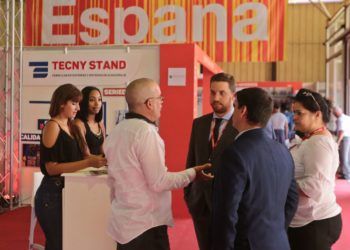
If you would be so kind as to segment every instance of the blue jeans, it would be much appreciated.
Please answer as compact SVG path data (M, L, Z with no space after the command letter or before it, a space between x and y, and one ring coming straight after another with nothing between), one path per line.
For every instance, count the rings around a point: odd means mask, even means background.
M35 212L39 223L45 235L46 239L45 250L62 250L62 190L64 186L64 177L47 177L45 176L42 181L36 193L35 198Z
M285 136L285 130L279 129L274 129L275 136L275 140L279 142L284 145L285 145L285 141L287 138Z
M340 164L342 171L342 173L345 179L350 180L350 137L343 137L341 144L339 148Z

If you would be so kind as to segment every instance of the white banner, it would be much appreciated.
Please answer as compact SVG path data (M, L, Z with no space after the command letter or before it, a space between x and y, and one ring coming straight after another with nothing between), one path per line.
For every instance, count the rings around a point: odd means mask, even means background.
M105 110L104 116L107 132L108 133L122 117L127 107L126 104L124 94L127 83L138 78L145 77L153 79L159 83L159 45L153 46L122 46L110 48L74 48L66 50L62 48L28 49L24 50L23 55L23 88L22 101L23 105L22 120L22 133L31 134L37 134L41 133L40 128L45 119L49 119L48 110L49 112L50 101L53 91L60 85L67 83L71 83L77 86L81 89L86 86L94 86L99 88L101 92Z
M57 86L66 83L71 83L80 86L84 85L105 86L113 85L114 86L125 86L130 81L136 78L150 76L155 76L159 79L159 46L143 47L123 47L107 49L64 49L62 48L58 49L50 48L50 50L26 50L23 54L23 85L28 86Z

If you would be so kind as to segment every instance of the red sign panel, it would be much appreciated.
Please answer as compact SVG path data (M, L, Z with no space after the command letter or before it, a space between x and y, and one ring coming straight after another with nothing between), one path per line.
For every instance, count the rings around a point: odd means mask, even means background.
M127 89L123 88L104 88L103 91L103 95L106 96L125 96L125 90Z
M196 0L177 1L171 0L98 0L90 1L68 0L26 0L26 35L25 46L80 45L159 43L196 43L212 58L216 61L237 61L246 62L251 61L262 62L283 60L284 56L285 32L286 0L204 0L200 1Z

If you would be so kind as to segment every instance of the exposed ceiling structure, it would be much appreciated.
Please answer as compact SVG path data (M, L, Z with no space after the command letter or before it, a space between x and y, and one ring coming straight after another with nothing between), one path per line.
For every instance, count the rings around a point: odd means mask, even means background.
M350 2L350 0L288 0L288 3L291 4L311 4L319 10L327 19L331 19L331 17L332 17L325 4L326 3L340 3L349 4Z
M320 2L319 0L288 0L288 3L292 4L296 4L309 3L312 1L313 2ZM343 0L321 0L321 2L327 3L335 3L346 2Z

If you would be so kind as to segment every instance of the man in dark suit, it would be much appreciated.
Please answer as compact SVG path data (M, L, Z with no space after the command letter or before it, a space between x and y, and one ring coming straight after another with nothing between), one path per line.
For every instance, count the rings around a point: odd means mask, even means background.
M233 112L233 106L235 87L235 81L233 76L223 73L219 73L212 77L210 83L210 103L214 112L198 118L193 121L190 143L186 167L190 168L197 165L211 162L213 166L212 172L215 176L215 169L220 166L221 155L225 148L233 142L234 138L238 132L233 128L231 120ZM185 194L185 200L188 208L193 219L196 234L199 247L202 250L206 250L210 249L210 231L212 204L212 181L199 181L196 183L192 183L184 190Z
M295 213L297 207L298 195L294 178L294 164L288 149L283 145L269 138L263 130L272 112L272 98L267 92L259 88L249 88L237 92L234 106L233 123L239 132L233 143L223 153L221 166L217 170L214 178L213 199L212 250L226 250L230 249L241 250L246 249L255 250L285 250L290 249L286 229Z

